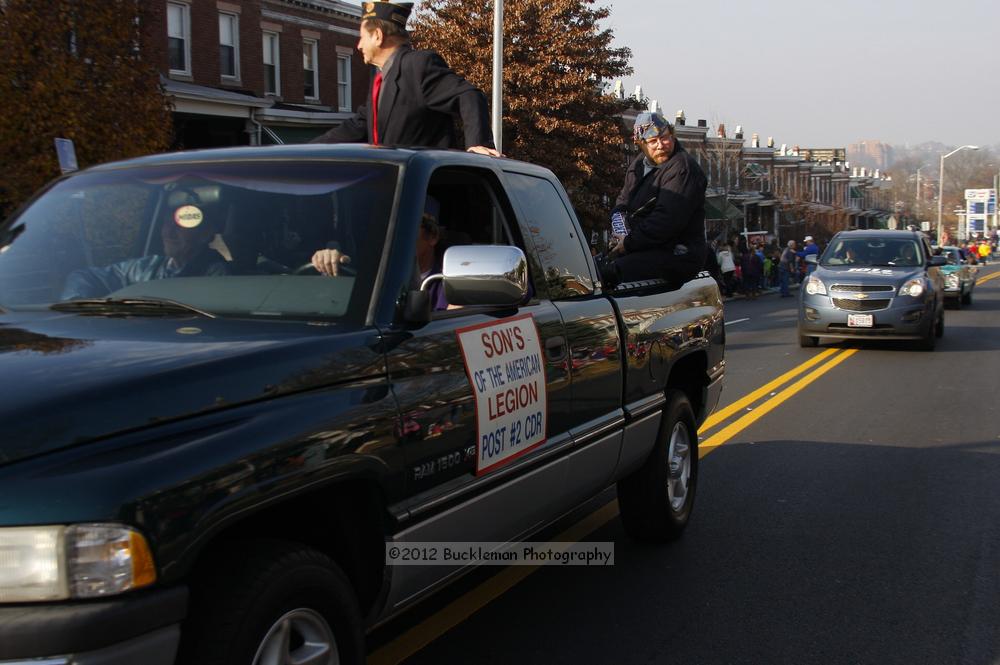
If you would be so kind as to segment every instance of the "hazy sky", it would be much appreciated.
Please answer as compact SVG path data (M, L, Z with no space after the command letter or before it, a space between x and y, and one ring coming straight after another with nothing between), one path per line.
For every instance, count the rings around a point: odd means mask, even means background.
M685 0L676 3L657 0L597 0L597 5L610 7L611 15L606 25L614 31L617 45L631 48L634 74L624 80L627 95L640 83L645 94L658 102L669 120L682 108L690 125L703 117L713 129L720 121L730 129L742 124L747 140L756 131L763 146L770 135L779 146L843 147L867 138L898 145L937 141L952 145L1000 143L1000 1L996 0L840 0L823 2L816 0Z
M755 2L708 0L662 3L649 0L597 0L612 9L608 24L614 31L617 44L632 48L634 75L625 80L628 95L639 82L648 97L656 99L669 119L682 108L690 124L703 117L712 127L723 121L730 130L741 123L747 139L757 131L763 144L772 135L777 144L838 148L865 138L900 144L937 140L951 145L1000 143L1000 3L995 0L878 1L759 0Z

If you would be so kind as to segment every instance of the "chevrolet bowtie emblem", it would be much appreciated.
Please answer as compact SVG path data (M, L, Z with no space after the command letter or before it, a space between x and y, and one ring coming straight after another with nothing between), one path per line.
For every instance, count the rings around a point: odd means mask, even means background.
M854 295L856 299L862 300L868 298L868 295L865 293L855 293Z

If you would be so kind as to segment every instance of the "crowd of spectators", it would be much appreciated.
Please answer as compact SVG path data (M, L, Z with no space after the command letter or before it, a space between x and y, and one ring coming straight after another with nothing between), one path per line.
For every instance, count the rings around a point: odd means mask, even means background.
M780 247L774 240L766 241L764 234L735 234L730 236L718 235L711 243L711 250L715 252L720 274L720 288L725 298L740 295L752 300L765 290L779 288L785 295L791 283L800 283L811 269L811 264L806 263L805 257L810 254L820 254L820 249L811 236L806 236L800 244L793 240Z

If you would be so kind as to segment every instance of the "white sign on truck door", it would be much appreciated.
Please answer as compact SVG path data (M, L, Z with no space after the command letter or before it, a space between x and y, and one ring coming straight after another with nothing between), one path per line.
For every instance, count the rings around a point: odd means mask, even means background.
M510 462L545 443L547 428L547 393L544 362L538 330L532 315L526 314L455 330L475 399L477 419L477 449L476 474L480 475Z

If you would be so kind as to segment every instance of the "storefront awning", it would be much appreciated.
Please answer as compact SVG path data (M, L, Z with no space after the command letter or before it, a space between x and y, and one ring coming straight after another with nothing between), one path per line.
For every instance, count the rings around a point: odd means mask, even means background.
M730 203L725 195L714 196L706 197L705 210L705 216L706 220L720 221L739 220L743 219L743 212L731 203Z
M263 125L265 129L262 133L262 143L267 144L279 143L288 144L306 143L333 127L339 125L355 114L348 112L334 112L300 105L282 104L275 104L272 108L262 109L255 114L255 120Z
M248 118L253 110L270 107L274 101L248 94L169 79L161 75L161 82L168 97L170 97L176 113L185 113L201 115Z

